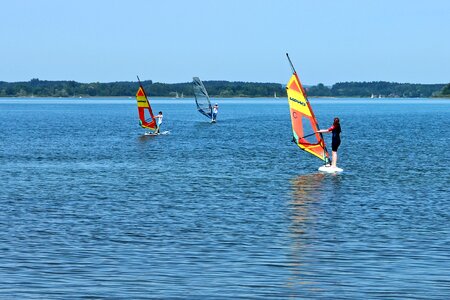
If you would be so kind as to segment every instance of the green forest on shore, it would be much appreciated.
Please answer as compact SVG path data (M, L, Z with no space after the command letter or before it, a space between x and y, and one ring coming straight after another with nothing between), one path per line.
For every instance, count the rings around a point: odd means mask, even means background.
M0 97L101 97L134 96L138 87L138 82L128 81L104 83L81 83L73 81L50 81L33 79L27 82L8 82L0 81ZM308 96L325 97L384 97L412 98L423 97L450 97L450 84L417 84L378 81L374 82L342 82L327 86L321 83L313 86L305 86ZM224 81L203 81L210 96L223 98L234 97L286 97L285 85L277 83L236 82ZM149 96L164 97L193 97L192 82L167 84L148 80L141 82Z

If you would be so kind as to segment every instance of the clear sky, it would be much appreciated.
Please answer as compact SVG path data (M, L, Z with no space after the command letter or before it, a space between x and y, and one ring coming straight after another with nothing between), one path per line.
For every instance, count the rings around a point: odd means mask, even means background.
M143 79L169 83L190 81L194 75L204 80L219 80L286 83L290 75L290 68L284 54L289 53L304 84L331 84L344 81L389 81L419 83L450 83L450 0L444 0L184 0L38 0L0 0L0 81L27 81L34 77L43 80L73 80L84 82L135 81L138 74Z

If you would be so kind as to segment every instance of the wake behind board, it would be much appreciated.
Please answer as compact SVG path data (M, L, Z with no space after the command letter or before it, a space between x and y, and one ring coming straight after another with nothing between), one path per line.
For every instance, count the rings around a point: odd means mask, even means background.
M218 121L214 120L211 120L211 123L216 123Z
M162 135L166 135L170 134L170 131L164 131L160 133L146 132L145 131L144 135L149 136L155 136Z
M318 170L319 171L327 173L338 173L343 172L343 169L341 168L329 166L324 165L324 166L319 167Z

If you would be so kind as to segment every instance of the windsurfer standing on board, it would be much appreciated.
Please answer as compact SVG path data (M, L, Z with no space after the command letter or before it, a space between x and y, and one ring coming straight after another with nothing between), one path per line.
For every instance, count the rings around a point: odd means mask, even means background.
M215 122L216 122L216 120L218 112L218 105L216 102L214 106L213 105L212 114L212 121Z
M161 133L160 132L160 127L162 123L163 119L163 115L162 111L159 111L158 115L154 116L155 119L157 119L156 122L157 120L156 124L157 122L157 127L154 133L157 134Z
M332 163L331 167L332 167L336 168L337 160L338 156L337 155L338 146L339 148L341 141L340 137L341 129L340 122L338 117L335 117L334 120L333 124L330 128L322 130L317 131L317 132L324 133L332 133Z

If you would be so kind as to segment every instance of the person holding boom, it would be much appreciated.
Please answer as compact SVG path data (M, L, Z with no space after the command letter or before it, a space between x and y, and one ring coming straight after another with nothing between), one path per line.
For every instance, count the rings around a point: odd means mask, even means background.
M338 160L337 150L341 143L340 135L341 131L340 121L338 117L335 117L334 120L333 124L330 128L322 130L316 131L319 133L332 133L332 162L331 167L337 168L337 158Z
M162 123L163 119L163 115L162 111L159 111L158 115L154 116L154 117L156 120L156 125L157 125L156 129L154 133L156 134L160 134L160 127Z
M212 122L216 122L218 111L218 105L216 102L212 109Z

